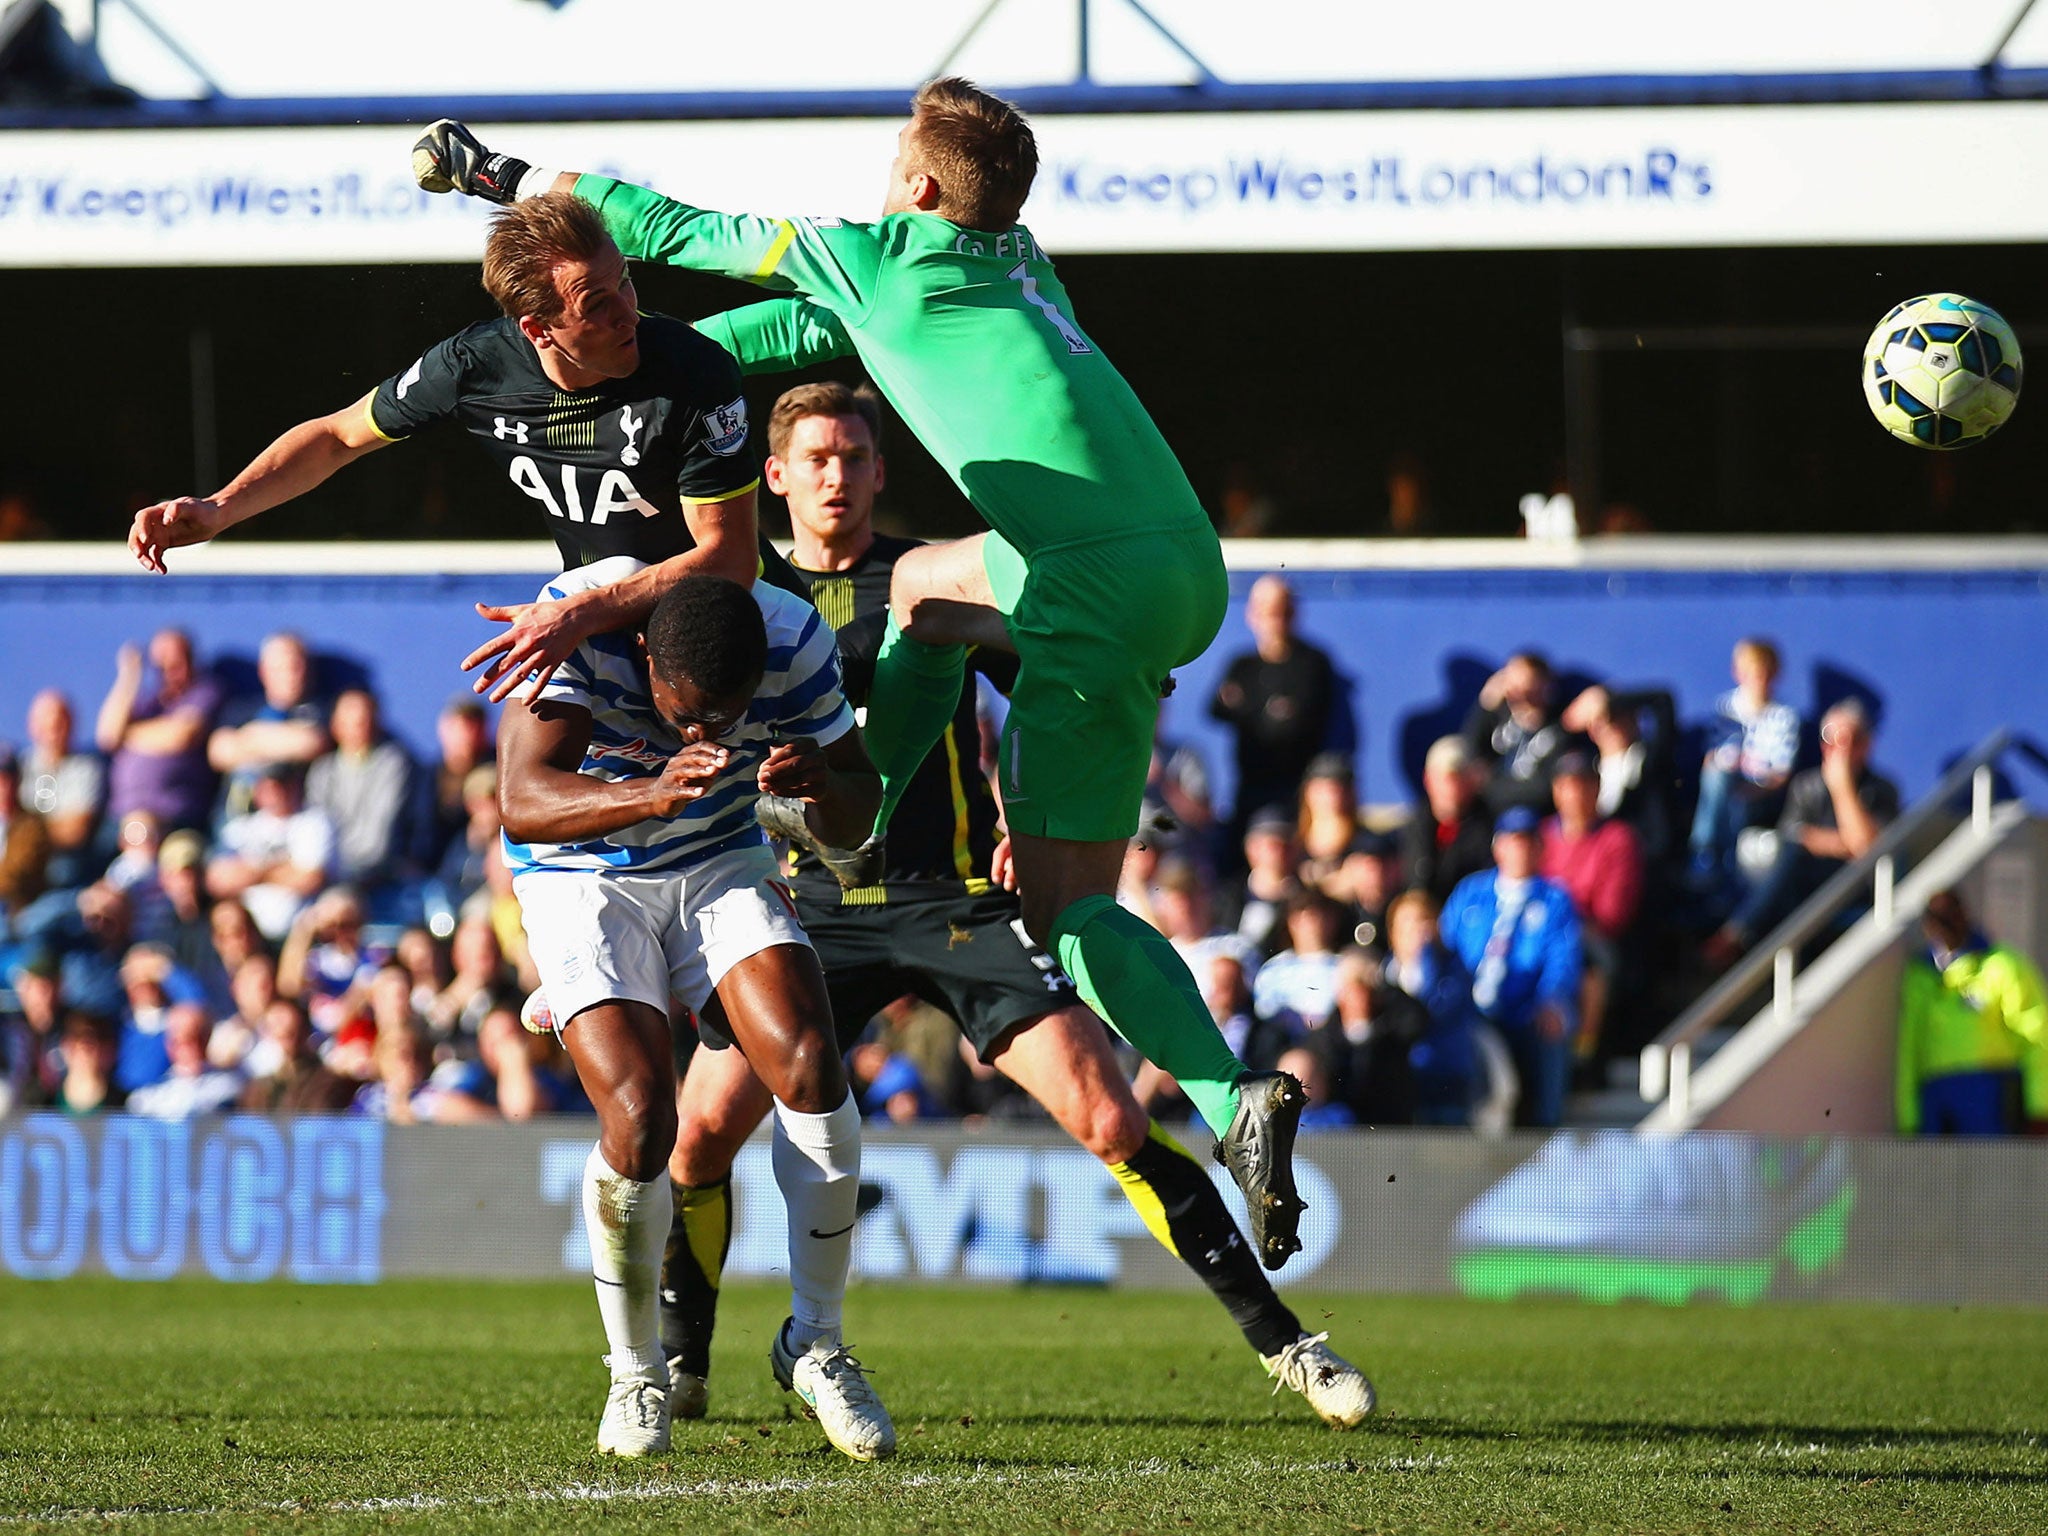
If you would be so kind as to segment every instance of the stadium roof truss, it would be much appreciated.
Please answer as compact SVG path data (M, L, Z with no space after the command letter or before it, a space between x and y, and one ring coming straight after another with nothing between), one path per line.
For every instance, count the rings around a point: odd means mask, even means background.
M1003 17L1029 7L1033 27L1046 31L1044 0L982 0L963 29L931 34L951 41L934 51L925 76L970 67L1031 111L1042 113L1169 113L1978 101L2048 99L2048 27L2021 35L2038 0L1975 0L1971 18L1990 45L1968 62L1955 49L1939 64L1889 63L1901 55L1863 49L1860 61L1843 68L1802 67L1679 73L1661 68L1671 55L1648 55L1643 69L1514 77L1302 79L1234 77L1227 44L1193 41L1180 12L1202 12L1195 0L1072 0L1072 74L1051 82L1011 85L973 49ZM202 10L180 15L177 0L20 0L0 31L0 128L266 127L415 122L447 114L478 120L597 121L897 116L912 82L882 88L625 90L493 91L439 94L247 95L230 91L194 28L204 28ZM100 61L101 31L111 21L147 39L194 83L191 93L173 98L128 89ZM52 43L79 88L58 99L9 89L37 11L63 12L71 40ZM1150 84L1112 80L1099 68L1098 39L1107 20L1144 33L1178 79ZM572 10L576 0L504 1L507 14ZM1326 20L1355 25L1373 6L1325 11ZM1556 14L1558 28L1569 34L1575 14L1569 8ZM1580 10L1598 11L1603 0L1582 0ZM1304 37L1300 57L1320 56Z

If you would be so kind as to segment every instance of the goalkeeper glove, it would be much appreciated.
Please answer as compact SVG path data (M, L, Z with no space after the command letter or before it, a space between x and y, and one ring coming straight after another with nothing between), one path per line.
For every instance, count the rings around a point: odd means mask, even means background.
M516 201L523 179L531 169L528 162L488 151L461 122L444 118L432 124L416 142L411 156L416 183L433 194L457 191L502 205Z

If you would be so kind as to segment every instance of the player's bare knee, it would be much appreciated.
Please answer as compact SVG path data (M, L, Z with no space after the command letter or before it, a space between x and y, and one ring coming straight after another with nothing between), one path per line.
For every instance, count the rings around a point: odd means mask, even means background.
M807 1114L825 1114L837 1109L847 1099L847 1084L837 1044L824 1033L804 1033L791 1038L782 1049L777 1081L773 1086L775 1098L790 1109Z
M1149 1131L1150 1119L1129 1094L1103 1090L1090 1095L1084 1110L1085 1128L1076 1135L1087 1150L1107 1164L1125 1163L1143 1146Z
M944 632L946 615L951 605L939 601L933 594L911 590L891 590L891 608L897 626L911 639L930 644L948 643L952 637Z
M602 1116L602 1138L605 1158L614 1169L643 1182L656 1178L669 1161L677 1143L677 1116L673 1094L649 1081L633 1080L614 1090Z
M914 635L916 599L914 594L892 585L889 605L890 615L896 626L906 634Z

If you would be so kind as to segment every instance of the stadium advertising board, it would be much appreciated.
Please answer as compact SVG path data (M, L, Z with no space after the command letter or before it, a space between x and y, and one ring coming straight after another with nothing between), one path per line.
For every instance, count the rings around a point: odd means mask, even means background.
M1460 1291L1495 1298L1550 1294L1672 1303L1793 1298L2048 1305L2048 1239L2031 1200L2043 1152L2036 1145L1577 1133L1491 1142L1446 1134L1388 1132L1307 1137L1296 1156L1310 1211L1286 1284L1335 1291ZM505 1127L388 1127L360 1119L232 1117L186 1125L120 1117L86 1123L41 1113L0 1124L0 1268L28 1279L97 1272L138 1280L188 1275L333 1284L425 1275L509 1277L588 1274L579 1185L592 1134L588 1121ZM857 1231L854 1270L868 1284L989 1282L1181 1286L1194 1282L1150 1237L1106 1169L1061 1137L1024 1129L984 1133L938 1128L870 1134L862 1174L885 1195ZM727 1275L787 1274L783 1211L764 1138L744 1149L736 1167L733 1245Z
M1054 252L1498 249L1891 243L1928 237L1900 220L1899 186L1941 184L1944 242L2048 240L2048 106L2005 103L1556 111L1046 116L1040 120L1043 166L1025 220ZM0 266L250 265L475 260L488 209L464 198L427 196L410 183L408 129L357 128L15 132L0 137ZM781 121L478 125L487 140L544 164L608 171L711 207L866 217L878 210L896 124L877 118Z
M124 1117L88 1122L45 1113L15 1120L0 1130L0 1267L25 1278L60 1279L84 1269L142 1281L196 1273L239 1282L284 1278L307 1283L370 1282L384 1274L386 1127L375 1121L308 1117L286 1121L244 1115L190 1125Z

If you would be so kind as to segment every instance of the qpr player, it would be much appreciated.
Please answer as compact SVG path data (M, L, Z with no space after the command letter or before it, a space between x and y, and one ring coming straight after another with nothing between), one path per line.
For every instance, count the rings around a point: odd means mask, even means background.
M597 1447L620 1456L656 1455L670 1445L670 1379L656 1317L659 1272L673 1207L668 1165L678 1132L669 1004L672 995L700 1015L715 995L726 1032L774 1097L772 1165L787 1208L793 1308L770 1353L777 1380L802 1398L838 1449L861 1461L891 1455L896 1437L888 1415L841 1338L841 1315L858 1195L861 1121L840 1062L822 972L753 810L762 792L795 798L820 835L858 830L879 803L880 788L841 688L833 631L809 605L763 582L749 590L724 578L686 574L659 599L643 631L587 636L536 693L507 708L500 734L500 794L507 859L550 1014L600 1118L600 1138L584 1169L583 1205L612 1380ZM540 599L563 604L645 574L639 562L618 556L562 575Z

